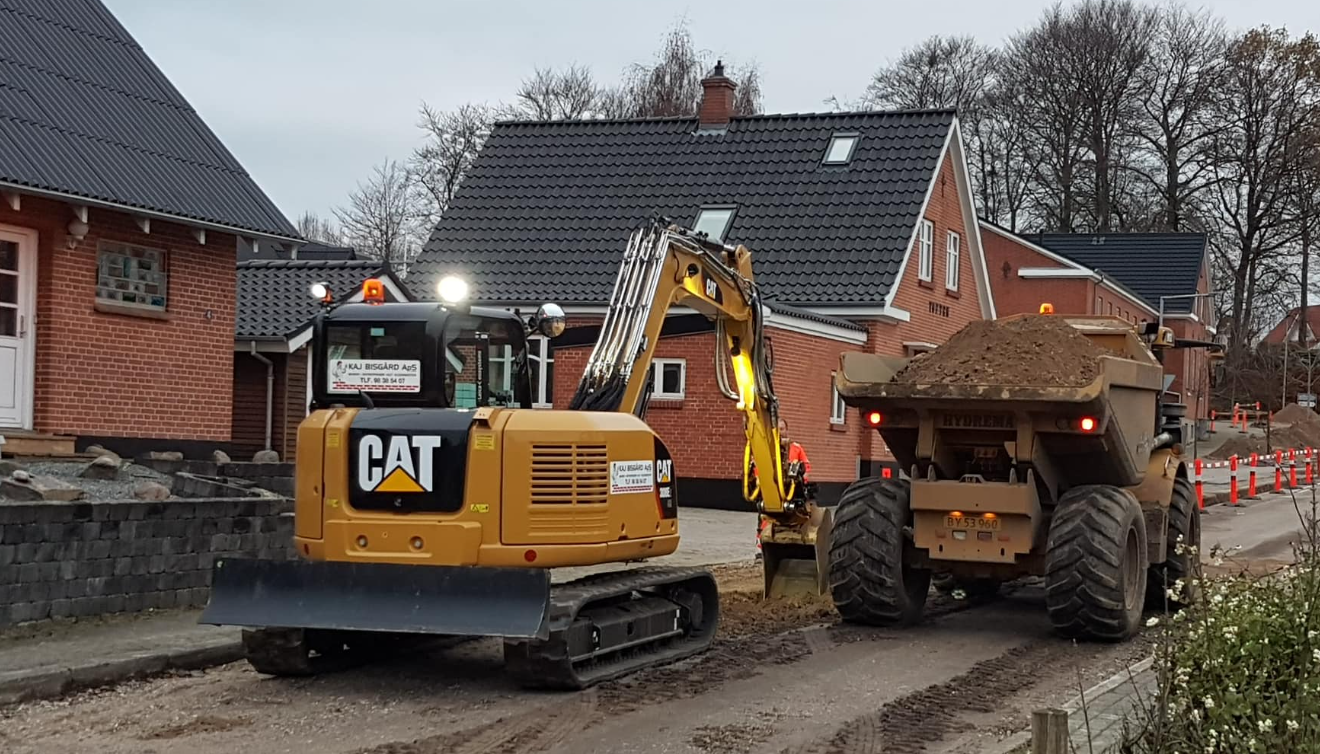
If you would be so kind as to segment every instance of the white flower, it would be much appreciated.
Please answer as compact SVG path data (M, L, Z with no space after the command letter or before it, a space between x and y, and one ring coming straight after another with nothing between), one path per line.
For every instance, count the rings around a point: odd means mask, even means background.
M1309 630L1307 636L1308 640L1315 640L1319 635L1320 637L1320 632L1313 630Z
M1258 728L1261 733L1270 733L1273 729L1274 725L1272 719L1267 718L1258 722Z
M1286 721L1286 725L1290 733L1291 732L1297 732L1300 727L1299 723L1294 720L1290 719Z
M1313 658L1316 662L1320 662L1320 649L1314 649L1313 652Z
M1211 601L1212 605L1219 605L1223 603L1224 599L1222 594L1217 593L1212 596Z
M1204 708L1209 709L1213 709L1215 705L1213 698L1207 695L1202 700Z
M1158 617L1150 617L1146 622L1146 627L1154 627L1158 625L1160 621Z

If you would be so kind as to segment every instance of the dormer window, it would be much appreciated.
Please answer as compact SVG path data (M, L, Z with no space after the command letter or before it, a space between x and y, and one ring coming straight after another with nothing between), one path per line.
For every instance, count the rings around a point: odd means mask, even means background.
M846 165L851 161L857 143L859 139L859 134L853 133L839 133L832 136L828 145L823 162L826 165Z
M693 231L706 234L710 240L723 244L737 206L729 205L703 207L699 210L693 227Z

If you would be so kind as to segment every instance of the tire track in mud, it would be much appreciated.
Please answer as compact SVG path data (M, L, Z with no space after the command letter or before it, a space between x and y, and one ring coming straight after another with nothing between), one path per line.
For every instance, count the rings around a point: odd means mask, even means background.
M728 683L755 677L765 668L791 664L842 645L868 641L892 641L902 636L902 630L841 624L821 625L819 613L805 606L797 619L776 612L765 626L755 626L729 636L718 636L709 651L671 665L659 666L573 694L562 692L549 695L550 703L463 730L402 742L393 742L359 750L356 754L509 754L546 751L611 718L669 702L693 698L711 692ZM926 611L927 622L977 606L973 603L933 595Z
M1051 668L1057 668L1061 662L1072 663L1089 660L1105 651L1107 645L1078 645L1048 637L1014 648L995 658L979 662L963 673L949 680L911 693L883 705L879 710L859 717L841 726L831 739L785 750L786 754L921 754L929 744L940 742L945 736L962 730L961 718L964 713L991 713L996 711L1015 693L1040 681Z

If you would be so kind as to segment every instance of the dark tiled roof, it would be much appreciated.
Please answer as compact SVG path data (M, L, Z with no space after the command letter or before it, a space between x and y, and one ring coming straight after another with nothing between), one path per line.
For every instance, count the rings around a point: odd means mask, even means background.
M257 260L238 263L237 269L238 286L236 330L236 339L281 340L293 336L304 328L316 313L319 304L311 298L310 287L317 282L327 282L337 300L343 300L355 294L365 279L381 274L381 262L372 260L339 261L273 260Z
M499 123L408 276L420 295L429 295L436 278L451 271L468 277L477 301L517 302L553 299L568 303L598 303L607 299L629 233L655 211L689 226L703 204L736 204L738 208L725 240L746 245L754 252L756 275L767 297L790 305L881 304L895 278L954 118L951 110L735 117L724 131L701 134L694 119ZM852 160L847 166L822 166L822 158L833 133L860 134Z
M282 237L297 238L297 232L127 32L98 0L0 0L0 182L142 209Z
M852 321L824 315L794 307L766 301L766 306L773 312L791 317L833 326L863 333L868 332L864 326Z
M1158 312L1160 296L1195 294L1206 252L1206 238L1205 234L1187 233L1047 234L1023 235L1026 239L1098 272L1102 272L1139 296ZM1166 301L1165 313L1186 313L1191 311L1195 299L1174 299Z

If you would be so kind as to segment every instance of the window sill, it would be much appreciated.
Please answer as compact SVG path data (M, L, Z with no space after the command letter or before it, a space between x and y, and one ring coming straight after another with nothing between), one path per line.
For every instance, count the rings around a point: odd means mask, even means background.
M165 321L170 321L172 317L168 311L156 310L118 304L97 300L94 305L94 310L99 313Z
M685 402L685 398L669 397L660 397L652 396L647 408L668 409L679 409L683 408Z
M950 289L946 287L945 291L945 295L950 298L959 299L961 298L961 292L957 289Z
M932 280L923 279L919 277L917 282L919 286L925 288L934 290L934 285Z
M829 427L831 432L847 432L847 427L846 423L837 422L831 421Z

